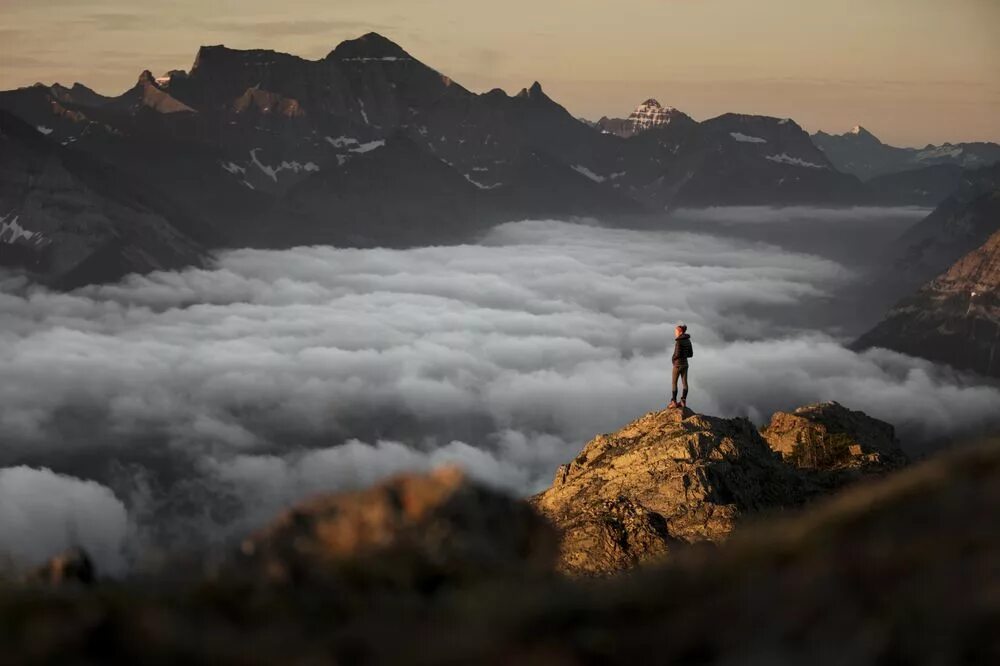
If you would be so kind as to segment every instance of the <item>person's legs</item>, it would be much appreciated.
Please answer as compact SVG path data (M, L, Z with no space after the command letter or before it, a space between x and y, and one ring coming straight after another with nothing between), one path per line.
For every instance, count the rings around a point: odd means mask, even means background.
M680 377L682 381L683 387L681 402L681 406L686 406L686 401L688 394L688 377L689 367L684 367L680 369ZM676 394L676 384L675 382L674 391L675 396Z
M676 403L677 394L678 390L678 380L680 373L680 368L676 366L673 366L672 373L672 391L671 404Z

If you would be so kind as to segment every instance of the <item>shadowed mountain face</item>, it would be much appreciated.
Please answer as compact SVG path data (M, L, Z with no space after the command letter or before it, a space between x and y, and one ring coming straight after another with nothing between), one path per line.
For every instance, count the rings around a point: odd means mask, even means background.
M989 375L1000 376L1000 301L1000 165L967 173L957 191L927 218L903 236L905 248L893 271L897 280L905 284L944 271L892 308L884 320L855 343L858 348L885 347Z
M900 253L892 269L897 278L909 282L911 289L947 270L956 260L979 246L1000 228L1000 163L991 167L965 172L954 191L925 219L906 232L899 240Z
M208 239L200 222L132 181L127 175L84 154L61 147L15 117L0 110L0 266L26 271L40 282L64 289L90 283L117 279L128 273L173 268L200 263L205 254L197 239Z
M1000 231L997 231L980 247L961 258L946 272L923 287L914 295L897 304L880 324L860 338L856 344L859 348L884 347L1000 378Z
M919 170L936 165L951 165L963 168L980 168L1000 162L1000 145L987 142L963 143L954 144L948 143L938 146L930 144L923 148L899 148L885 144L863 127L857 126L849 132L839 135L832 135L821 131L812 135L812 139L838 169L866 180L882 175ZM946 177L946 172L939 172L939 177Z

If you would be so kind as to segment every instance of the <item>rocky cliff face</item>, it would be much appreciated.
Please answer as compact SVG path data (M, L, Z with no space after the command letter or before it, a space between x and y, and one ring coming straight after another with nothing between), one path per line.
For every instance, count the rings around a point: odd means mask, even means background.
M947 270L955 261L983 244L992 234L1000 229L1000 164L987 168L964 172L955 190L927 217L901 237L899 243L901 250L892 267L892 272L911 286L908 292Z
M883 347L941 362L989 376L1000 376L1000 230L981 246L956 262L950 269L892 308L884 320L855 343L858 348Z
M898 302L878 325L855 342L856 348L883 347L950 364L956 367L994 376L1000 374L1000 360L996 351L1000 334L1000 306L996 303L1000 273L997 264L1000 253L1000 164L989 168L966 173L958 190L900 240L904 248L894 266L883 276L883 283L896 283L904 294L925 283Z
M614 433L599 436L586 445L577 458L559 469L551 487L531 500L535 507L558 527L563 536L560 569L573 574L599 574L622 570L661 559L682 545L700 542L721 542L748 516L798 506L817 494L839 487L853 479L844 469L883 473L906 462L889 425L834 404L804 407L791 414L777 414L762 434L746 419L721 419L678 409L652 413Z
M801 470L819 473L828 477L839 473L882 474L899 468L907 464L907 458L901 449L892 425L870 417L862 412L850 410L835 402L800 407L792 412L777 412L761 433L771 449L779 453L783 460Z

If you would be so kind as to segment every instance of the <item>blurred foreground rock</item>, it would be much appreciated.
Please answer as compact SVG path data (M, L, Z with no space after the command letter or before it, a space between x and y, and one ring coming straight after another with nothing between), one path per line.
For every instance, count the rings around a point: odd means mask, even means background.
M402 475L365 490L318 497L290 509L267 528L245 540L230 572L274 583L313 583L344 575L370 582L380 581L410 588L433 585L435 580L455 580L502 574L506 571L552 571L557 550L557 537L552 528L524 503L472 483L456 468L444 468L427 475Z
M96 570L90 557L82 548L73 548L51 559L43 565L28 573L27 578L28 582L46 584L56 586L68 584L78 584L89 585L96 582Z

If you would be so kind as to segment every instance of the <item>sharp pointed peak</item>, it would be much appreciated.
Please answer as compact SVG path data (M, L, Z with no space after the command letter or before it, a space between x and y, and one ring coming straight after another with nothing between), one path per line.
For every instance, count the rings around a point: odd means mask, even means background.
M535 101L544 100L551 100L545 93L541 85L537 80L530 87L521 89L515 97L521 99L526 99Z

